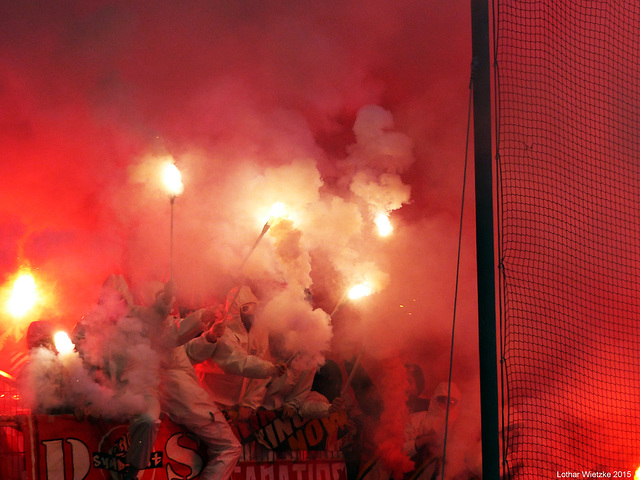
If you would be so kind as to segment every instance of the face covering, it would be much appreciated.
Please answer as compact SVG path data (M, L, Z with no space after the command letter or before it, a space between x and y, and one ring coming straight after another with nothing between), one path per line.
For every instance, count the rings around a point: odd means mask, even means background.
M241 313L241 320L245 327L247 331L250 331L252 325L254 321L255 315L253 314L249 314Z

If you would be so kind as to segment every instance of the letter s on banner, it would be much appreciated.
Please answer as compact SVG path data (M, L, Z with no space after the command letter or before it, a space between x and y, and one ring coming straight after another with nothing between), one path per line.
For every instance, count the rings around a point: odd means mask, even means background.
M197 441L190 436L182 432L179 432L172 435L167 441L165 447L166 456L171 461L175 462L190 470L185 479L190 480L200 474L203 468L204 463L202 458L195 449L197 446ZM186 477L177 473L174 469L168 460L166 468L167 480L182 480ZM194 449L189 448L179 444L179 440L184 437L190 439L194 445Z

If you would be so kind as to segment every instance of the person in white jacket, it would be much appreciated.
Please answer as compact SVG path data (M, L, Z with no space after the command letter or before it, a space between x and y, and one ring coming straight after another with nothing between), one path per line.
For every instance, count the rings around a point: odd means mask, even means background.
M427 447L429 453L438 455L442 452L445 430L448 421L449 427L458 418L458 403L461 397L460 391L455 383L451 383L451 391L449 396L449 383L441 382L437 386L430 400L428 410L413 413L405 430L405 443L404 450L411 457ZM447 403L449 408L447 417Z
M295 415L303 404L311 390L317 364L304 351L293 352L286 348L284 334L270 334L269 339L269 350L272 358L287 364L287 371L282 375L269 381L266 387L266 392L262 405L266 410L279 411L283 419L287 419Z
M227 295L224 306L217 314L216 323L221 322L226 325L225 331L218 341L216 347L208 357L198 350L196 343L189 342L185 347L188 357L195 366L201 384L212 396L220 407L228 412L229 416L244 422L262 405L266 391L267 379L281 375L287 370L283 363L275 364L268 360L268 335L265 328L255 325L254 318L258 300L247 285L233 288Z
M110 275L103 284L98 305L77 324L72 335L79 354L99 385L103 386L106 392L113 392L108 402L86 404L88 415L101 415L114 420L128 419L129 444L125 458L127 466L122 473L123 480L135 480L139 471L147 467L159 428L161 410L158 396L159 374L158 336L171 308L173 300L173 285L170 281L157 296L154 303L150 307L135 306L127 283L122 275Z
M121 475L124 480L137 478L139 470L146 468L158 430L162 411L174 422L182 426L197 436L205 444L207 451L207 462L200 475L201 480L228 480L241 454L241 445L211 396L201 386L192 364L186 354L184 344L189 341L193 353L202 356L211 356L217 348L217 342L224 330L224 324L211 325L215 315L211 310L201 309L182 319L167 314L173 307L175 285L171 281L159 292L150 307L135 306L122 278L111 278L106 287L116 286L115 304L124 300L125 320L117 320L117 334L109 335L110 340L125 342L114 351L103 345L99 354L111 353L105 364L97 366L112 386L125 392L144 393L146 409L131 419L129 429L130 443L126 456L127 466ZM91 342L96 326L104 332L105 322L102 314L98 319L87 318L76 331L76 339L84 352L85 358L95 356L96 352L86 350L87 344L97 346ZM101 305L113 303L108 297L112 289L106 288L101 299ZM139 349L143 340L148 348L143 354ZM127 336L119 334L130 325ZM111 306L107 311L119 311ZM133 340L134 348L128 348ZM210 327L206 332L205 324Z
M345 407L342 398L338 397L331 402L323 395L316 391L312 391L318 368L317 360L304 351L293 352L286 347L285 336L281 334L272 334L269 338L271 357L288 365L286 372L280 376L271 380L267 385L266 392L263 402L263 407L268 410L279 411L281 418L286 419L292 418L296 414L303 418L324 418Z
M186 353L183 343L189 341L193 354L201 356L212 356L218 346L218 338L224 333L224 325L220 323L212 325L209 330L197 337L192 338L203 330L203 325L209 325L214 315L210 310L201 309L181 320L169 318L165 325L163 337L167 347L167 352L162 361L160 388L160 398L162 409L172 421L183 426L197 436L207 447L207 462L199 477L202 480L226 480L230 478L243 449L228 423L208 392L201 386L193 366Z
M54 325L48 321L38 320L30 323L26 335L28 354L28 360L23 363L16 376L16 385L24 402L34 414L57 414L73 412L73 405L63 383L64 372L64 366L60 359L54 343Z
M445 430L453 424L457 418L459 413L458 403L461 397L461 393L455 383L451 383L450 388L448 382L441 382L437 386L430 400L428 410L411 414L404 433L404 450L410 458L414 460L416 469L413 474L417 479L427 478L431 475L436 474L441 467L441 460L444 450Z
M449 396L449 383L441 382L436 388L430 400L428 409L411 413L405 427L403 439L403 451L414 463L414 470L407 473L405 477L417 480L441 479L442 458L444 449L445 431L448 422L449 427L454 423L458 415L458 403L461 397L458 387L452 382ZM359 473L359 477L368 480L389 480L393 478L390 471L379 459L375 459L366 470L366 473Z

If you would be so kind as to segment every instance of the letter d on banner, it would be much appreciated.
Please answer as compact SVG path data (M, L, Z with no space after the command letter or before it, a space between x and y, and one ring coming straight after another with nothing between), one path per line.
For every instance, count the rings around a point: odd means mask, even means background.
M41 442L45 448L46 474L46 480L66 480L64 468L64 448L62 439ZM79 440L75 439L67 439L67 443L71 444L71 456L73 467L73 476L72 480L81 480L85 478L89 472L90 466L90 456L87 446Z

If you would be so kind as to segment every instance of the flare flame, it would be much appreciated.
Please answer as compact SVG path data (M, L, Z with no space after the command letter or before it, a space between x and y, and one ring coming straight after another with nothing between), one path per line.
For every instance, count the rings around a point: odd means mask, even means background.
M67 333L63 331L58 331L54 336L54 343L57 351L62 355L70 354L74 351L75 347Z
M388 216L384 213L380 213L375 217L374 222L377 226L379 235L383 237L389 236L393 232L393 227L390 221Z
M372 289L370 285L366 284L359 284L354 286L350 289L348 293L348 297L353 300L371 295Z
M9 299L7 303L7 309L10 314L17 318L23 317L28 312L36 305L38 298L36 283L33 276L29 273L21 273L16 279Z
M163 181L166 189L170 196L175 197L181 194L184 190L184 186L182 182L182 178L180 172L174 163L170 162L165 167L163 175Z

